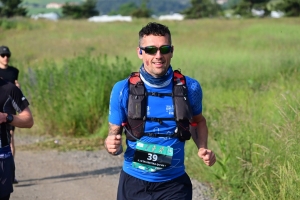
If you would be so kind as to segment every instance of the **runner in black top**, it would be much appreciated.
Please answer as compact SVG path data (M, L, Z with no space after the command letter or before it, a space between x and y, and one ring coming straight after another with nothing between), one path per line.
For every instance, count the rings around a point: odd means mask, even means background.
M9 59L11 55L11 53L8 47L6 46L0 46L0 77L14 84L18 87L20 88L20 86L18 80L19 70L16 68L12 66L9 66ZM11 126L7 128L9 128L11 136L11 142L10 144L12 152L13 157L15 158L15 154L16 150L15 149L14 137L15 127L13 126ZM15 178L14 182L15 184L19 182ZM15 113L14 113L12 114L17 114Z
M6 58L4 57L2 57L0 53L1 58L0 59L0 77L1 77L6 80L14 84L19 87L18 79L19 71L18 69L12 66L6 65L2 65L1 59L2 61Z
M15 126L21 128L31 128L33 125L33 118L31 112L29 108L29 104L27 100L22 93L20 89L13 84L6 81L0 78L0 200L8 200L10 197L10 195L13 191L13 184L15 168L12 154L10 146L10 134L8 126ZM11 114L15 112L19 113L17 115Z

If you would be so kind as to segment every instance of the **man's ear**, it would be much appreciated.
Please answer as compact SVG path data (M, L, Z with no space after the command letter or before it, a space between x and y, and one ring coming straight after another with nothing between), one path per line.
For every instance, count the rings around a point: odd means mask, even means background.
M142 51L138 46L137 49L136 49L138 57L141 59L143 58L143 54L142 56L143 52Z

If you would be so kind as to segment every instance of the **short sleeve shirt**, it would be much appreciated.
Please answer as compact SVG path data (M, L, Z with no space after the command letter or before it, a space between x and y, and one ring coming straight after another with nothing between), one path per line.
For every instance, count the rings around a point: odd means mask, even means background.
M15 85L0 78L0 112L5 113L13 114L16 112L20 113L21 112L27 107L29 106L29 103L19 88L15 86ZM10 125L6 123L2 123L1 125L0 123L0 133L1 139L0 148L5 146L9 144L10 138L10 134L7 130L7 126L9 126Z
M124 154L124 159L123 170L130 175L143 180L153 182L164 182L175 178L185 173L184 158L184 148L185 142L181 142L178 138L164 139L166 138L158 138L143 136L140 140L165 146L170 146L174 149L174 153L171 166L166 169L155 172L147 172L131 167L136 146L136 142L127 140L126 142L127 148ZM110 99L109 120L110 123L121 126L122 123L127 121L127 116L128 108L127 108L129 92L128 79L125 79L115 84L112 90ZM202 90L198 81L185 75L188 92L188 97L192 110L192 115L195 116L202 113ZM170 116L174 113L172 107L173 105L171 96L156 101L151 97L149 97L147 108L147 116ZM161 125L157 122L149 122L147 121L145 125L145 132L170 133L174 132L176 126L175 122L169 121L164 121L163 125ZM150 91L155 92L168 93L172 92L172 82L170 85L160 89L150 88L146 85L145 86L148 93Z
M16 68L12 66L9 66L5 69L1 69L0 67L0 77L4 78L3 79L12 83L15 84L15 80L18 80L19 70Z

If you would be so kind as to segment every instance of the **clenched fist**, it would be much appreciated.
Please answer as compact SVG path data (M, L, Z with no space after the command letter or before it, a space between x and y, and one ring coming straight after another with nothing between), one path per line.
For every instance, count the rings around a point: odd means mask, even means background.
M104 142L104 145L106 149L110 154L114 155L118 155L122 153L123 152L122 143L122 136L118 134L119 135L108 135Z
M198 151L198 156L203 160L206 165L210 166L214 165L214 164L216 161L216 157L215 155L211 150L203 148L200 148Z

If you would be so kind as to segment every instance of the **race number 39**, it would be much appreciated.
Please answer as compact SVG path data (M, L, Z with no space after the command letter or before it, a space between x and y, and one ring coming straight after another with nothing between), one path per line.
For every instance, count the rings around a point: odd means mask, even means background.
M149 166L149 165L157 167L154 169L160 169L165 168L171 165L173 153L173 148L168 146L163 146L155 144L140 142L142 141L137 141L136 148L133 160L134 162L138 163L139 168L141 165L145 166Z
M148 153L148 155L147 160L152 161L157 161L158 159L158 158L157 154Z

